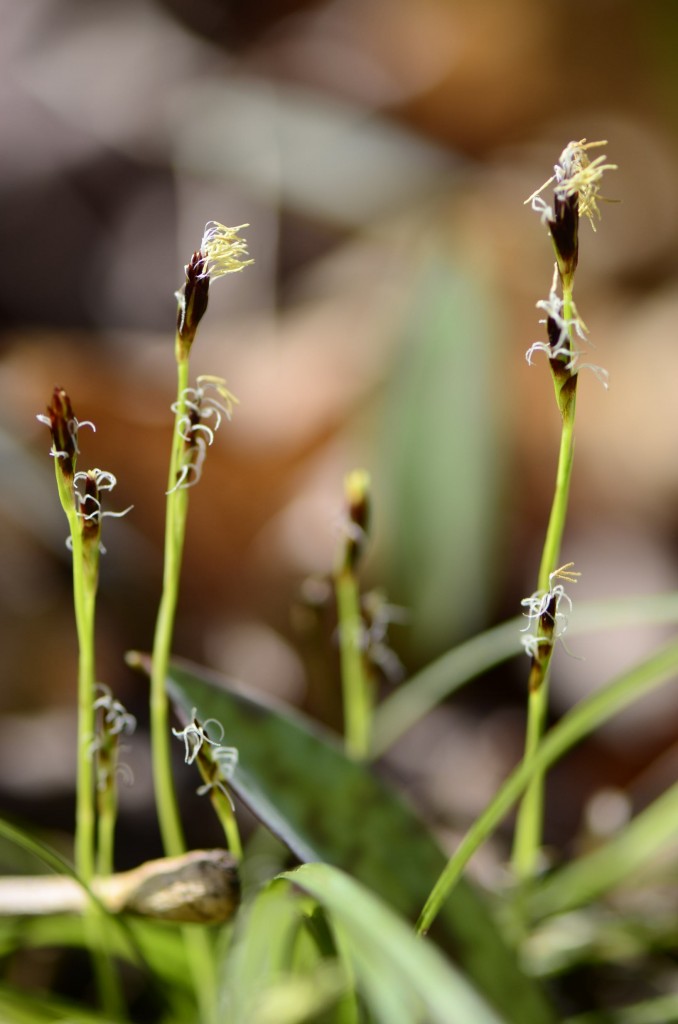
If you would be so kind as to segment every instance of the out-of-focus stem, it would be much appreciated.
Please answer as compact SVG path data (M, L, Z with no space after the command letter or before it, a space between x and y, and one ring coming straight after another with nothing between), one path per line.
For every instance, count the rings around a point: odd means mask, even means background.
M352 570L346 567L339 571L335 578L335 588L338 612L341 670L344 716L344 731L346 754L355 759L366 759L369 753L372 710L370 696L370 683L366 672L362 642L363 630L358 582Z
M187 489L176 486L184 442L178 431L178 424L185 412L184 391L188 387L189 371L189 360L187 355L177 360L177 409L175 416L167 490L163 585L155 631L150 689L150 714L153 774L158 819L165 853L173 857L185 851L185 845L173 782L170 747L169 712L165 683L171 649L178 596L188 503Z

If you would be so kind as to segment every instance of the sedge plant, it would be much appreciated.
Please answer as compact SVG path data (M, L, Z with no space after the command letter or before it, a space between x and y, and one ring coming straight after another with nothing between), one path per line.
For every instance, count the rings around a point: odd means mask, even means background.
M199 481L207 451L223 418L230 419L236 400L220 377L200 377L194 387L190 385L190 355L198 327L206 311L211 281L242 270L254 261L247 258L246 242L237 234L244 226L229 228L216 222L208 222L201 244L185 268L185 283L177 295L178 309L175 339L175 356L177 372L177 396L172 406L174 422L167 489L163 583L153 644L150 705L153 775L159 824L166 855L178 855L184 851L185 844L172 781L168 701L165 688L178 598L190 489Z
M195 251L185 269L185 281L177 296L177 322L175 336L175 357L177 372L177 395L172 407L174 419L167 489L163 581L154 637L150 686L151 749L156 808L165 853L169 856L179 856L186 848L173 782L170 749L169 712L166 683L178 599L190 490L200 480L207 451L223 419L230 420L237 400L222 378L211 376L199 376L194 387L190 383L190 355L198 327L207 309L211 281L241 270L254 261L247 258L246 242L237 234L244 226L229 228L213 220L207 224L199 249ZM213 953L206 932L186 927L184 931L186 952L203 1021L216 1021L216 1012ZM241 848L234 817L230 814L228 835L240 854Z
M327 860L278 877L260 890L236 923L226 962L218 967L211 932L193 923L175 937L199 1007L164 1019L237 1022L285 1020L374 1021L473 1021L550 1024L556 1019L540 995L519 1006L514 981L532 983L473 930L481 911L460 888L461 905L476 909L455 921L466 944L467 964L484 965L472 979L489 998L481 978L507 970L501 1005L487 1006L430 942L419 941L406 922L376 900L379 884L412 887L417 910L432 881L411 878L405 867L412 854L409 817L405 832L356 827L356 808L373 791L372 814L378 819L390 802L385 790L372 788L368 760L383 751L401 726L376 709L376 666L389 676L395 656L385 644L387 624L400 616L379 593L360 595L359 575L370 525L371 499L369 474L357 469L346 477L343 529L334 567L343 698L345 755L291 718L188 675L170 662L190 490L199 480L208 449L221 422L231 417L236 400L220 377L204 376L191 383L188 361L213 280L252 263L237 231L212 222L187 267L178 302L176 341L177 388L167 489L164 576L152 656L129 659L148 668L151 679L152 760L158 821L168 861L183 853L186 846L171 776L171 735L184 744L185 762L196 767L225 834L233 875L243 854L230 791L250 801L263 821L304 860ZM550 233L557 261L549 298L541 303L548 340L529 349L547 353L562 430L556 484L535 593L525 601L528 625L523 644L530 658L528 725L524 757L468 831L427 898L415 932L427 934L474 853L520 801L513 864L519 879L533 875L541 843L544 774L571 748L609 718L676 673L678 645L674 642L578 705L545 734L550 661L571 605L567 589L579 578L572 562L560 564L572 466L577 379L583 365L577 343L587 335L573 300L580 216L595 218L605 157L588 158L592 146L583 140L566 146L556 168L552 205L537 192L530 199ZM121 740L133 730L134 721L106 687L96 684L94 622L102 516L102 496L116 481L104 471L76 472L79 424L64 390L56 388L43 421L50 427L58 490L72 533L74 599L80 651L76 868L84 883L112 872ZM525 897L525 923L594 899L672 838L677 794L672 790L611 846L619 870L607 873L604 854L591 856ZM407 721L491 663L515 653L517 629L513 621L454 652L456 664L428 668L429 679ZM108 1019L127 1019L109 978L97 968ZM168 680L183 728L169 729ZM377 875L370 867L370 842L382 855ZM329 865L335 862L352 869L353 879ZM396 837L384 860L384 834ZM242 750L227 744L223 722ZM150 928L149 945L164 941ZM355 882L365 870L368 889ZM171 963L163 977L174 983Z
M175 344L177 383L167 496L164 575L153 648L150 701L152 761L157 813L165 852L169 857L184 854L185 846L172 778L168 703L165 687L177 603L190 488L199 481L207 451L222 420L231 418L236 400L220 377L204 375L190 386L189 359L197 328L207 308L210 281L252 264L238 230L211 221L206 227L202 242L186 267L184 285L177 294L178 310ZM77 420L65 389L56 387L46 414L37 417L50 428L58 492L70 528L69 544L73 558L73 592L79 652L78 673L78 720L75 861L77 876L88 886L96 876L112 873L117 801L120 738L133 730L134 720L105 686L97 687L95 665L95 611L103 516L125 514L102 511L102 495L116 486L115 476L99 469L76 473L79 429L94 424ZM232 805L225 783L234 752L209 740L216 749L213 758L201 753L198 763L233 854L240 859L242 850ZM203 1021L215 1020L213 957L205 932L185 930L186 950ZM105 1007L118 1011L120 996L105 963L97 956L94 961ZM195 749L190 761L200 753Z
M552 177L528 199L548 229L555 256L553 280L548 298L536 304L545 314L547 341L534 343L527 353L528 363L537 351L546 352L561 423L561 436L555 486L539 569L536 592L524 602L528 608L528 633L523 644L531 662L528 683L527 725L524 756L527 763L533 758L544 732L548 703L548 680L554 645L561 632L565 610L572 603L563 586L576 582L579 575L572 562L559 566L560 554L566 521L574 453L574 433L578 376L583 367L578 342L586 340L587 330L577 311L574 300L574 284L579 255L579 223L582 216L588 218L594 228L599 215L599 183L604 172L616 166L605 162L606 156L589 159L589 151L606 143L582 140L568 144L560 156ZM517 878L529 878L537 868L543 828L544 800L544 777L540 773L532 780L521 803L517 819L513 855L513 867ZM540 194L553 183L552 205ZM590 367L606 386L606 372L597 367Z
M117 481L111 473L98 469L75 471L79 453L79 429L86 425L95 430L91 421L79 421L74 413L70 398L63 388L55 387L46 413L36 417L50 428L58 495L70 529L67 543L72 553L73 598L78 642L76 822L74 852L76 873L82 883L90 887L97 867L106 871L110 866L115 809L115 770L106 782L106 801L101 803L104 794L95 783L94 751L104 752L103 733L97 736L96 711L95 611L98 586L102 520L106 516L124 515L129 509L119 513L102 510L102 497L115 487ZM99 952L100 920L93 905L88 912L88 928L93 941L95 974L104 1005L116 1011L121 1004L118 982L109 960ZM103 813L97 851L97 801Z

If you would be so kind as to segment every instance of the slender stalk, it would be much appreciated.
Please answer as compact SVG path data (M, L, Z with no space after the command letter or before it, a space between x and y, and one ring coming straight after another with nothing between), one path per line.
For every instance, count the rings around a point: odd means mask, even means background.
M95 664L94 641L96 588L96 565L88 564L84 557L82 537L77 519L74 513L71 534L73 545L73 581L74 603L79 650L78 675L78 724L77 757L75 857L76 870L84 882L89 883L94 873L95 859L95 834L94 779L92 745L94 737Z
M95 528L89 535L84 531L83 521L79 515L72 482L62 474L59 462L55 460L59 495L68 519L72 548L74 608L79 651L78 670L78 714L75 855L76 873L83 883L90 886L95 872L95 840L96 830L93 744L95 733L95 612L98 583L99 549L99 529ZM126 1009L118 975L109 955L105 952L106 926L97 906L88 903L85 926L90 942L96 984L103 1008L108 1014L122 1016Z
M78 643L78 697L76 810L75 863L77 874L88 885L94 873L95 851L94 775L92 751L95 720L95 611L98 576L99 545L98 538L85 541L83 534L83 523L78 514L78 503L73 483L72 466L70 472L65 472L62 460L56 456L54 462L59 498L67 518L72 549L72 571L74 610Z
M365 635L357 570L367 540L370 517L370 476L365 470L353 470L344 479L346 510L345 532L337 553L334 577L339 629L340 663L343 699L345 748L348 757L364 761L369 755L373 700L371 684L365 658Z
M561 438L554 494L538 576L537 597L544 596L544 605L539 607L528 685L527 727L524 758L527 764L532 760L545 729L548 706L548 680L553 648L557 635L558 592L553 580L556 575L566 520L573 460L578 357L573 340L573 325L583 337L584 329L578 320L573 300L574 277L578 262L580 212L593 218L596 212L597 183L603 170L600 158L591 165L586 150L592 146L583 141L568 145L561 155L552 180L556 182L552 208L539 195L541 189L530 198L533 208L541 210L542 221L548 225L556 261L556 268L548 300L537 304L545 310L548 344L538 343L548 354L556 400L561 416ZM535 873L542 839L544 808L544 776L537 774L533 778L518 812L512 860L514 871L519 878L528 878Z
M178 597L188 508L188 491L176 484L181 465L184 442L178 431L179 423L186 411L184 392L189 383L189 357L179 354L180 346L177 339L177 399L167 488L163 586L155 629L150 686L150 713L152 762L156 807L165 855L178 857L186 848L173 781L170 740L169 707L165 684L171 650ZM215 971L210 937L204 930L185 925L182 929L189 970L194 980L194 988L201 1021L205 1024L215 1021L217 1013Z
M177 400L167 489L163 584L154 637L150 686L150 716L153 775L157 813L165 853L171 857L185 852L185 845L172 777L168 702L165 684L171 649L178 596L188 503L188 494L185 488L175 488L184 443L178 431L178 424L185 412L184 394L189 378L189 358L177 358Z
M372 712L372 702L370 698L370 685L365 666L362 639L364 630L360 607L360 599L358 582L352 570L345 566L335 577L335 588L338 612L341 671L344 714L344 735L346 752L349 757L361 760L367 758L369 753Z
M235 859L241 861L243 857L243 848L236 817L229 800L223 793L215 788L210 795L212 806L224 831L228 849Z
M178 303L175 354L177 369L177 394L167 490L163 582L154 638L150 687L150 710L152 761L157 814L166 855L177 856L185 851L185 843L173 781L170 747L169 709L165 685L172 644L179 589L188 507L189 473L193 473L193 483L199 476L201 462L196 456L204 455L205 435L212 438L215 430L200 422L202 411L194 401L189 410L189 356L198 326L207 308L211 280L229 273L237 272L253 261L243 259L247 254L245 241L237 236L238 228L228 228L216 222L208 222L201 244L185 268L186 276L183 287L177 294ZM217 1020L217 991L213 947L206 930L184 926L183 933L187 959L202 1022L208 1024ZM233 399L220 379L208 378L227 404L211 403L217 426L223 415L229 418Z
M561 438L555 488L538 577L538 590L545 593L550 589L550 575L558 566L568 507L574 450L574 424L576 397L576 386L572 391L571 400L563 406ZM513 868L518 877L530 877L536 869L543 831L545 778L537 774L528 788L518 813L513 852ZM548 708L548 684L553 645L552 641L539 646L538 655L533 658L528 683L527 727L524 758L529 761L533 757L545 730ZM567 298L567 308L571 309L571 288Z
M201 777L205 785L200 792L208 792L213 809L224 831L229 851L237 861L241 861L243 856L243 848L237 821L231 799L224 787L231 776L224 771L221 764L205 751L205 747L201 745L195 758ZM208 745L212 742L206 736Z
M117 802L115 788L108 786L99 795L97 823L97 843L96 872L98 876L110 875L114 869L114 837L117 813Z

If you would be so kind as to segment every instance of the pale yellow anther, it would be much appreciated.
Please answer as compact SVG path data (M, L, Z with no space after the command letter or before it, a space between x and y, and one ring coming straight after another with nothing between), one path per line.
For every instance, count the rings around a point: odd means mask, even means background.
M246 224L235 227L228 227L216 221L209 221L206 225L201 243L200 250L206 259L206 274L213 280L230 273L238 272L255 262L248 258L247 244L245 239L239 237L238 232L250 225Z
M551 581L558 579L568 583L576 583L582 572L575 571L573 570L574 562L569 562L560 567L552 572L549 577Z
M595 219L601 216L597 203L601 201L611 201L600 195L599 184L605 171L617 169L617 165L605 163L605 155L589 160L587 151L595 147L606 145L606 140L590 142L583 139L577 141L571 141L562 152L554 169L555 173L524 202L530 203L555 181L554 193L561 201L577 194L579 214L588 218L595 231Z

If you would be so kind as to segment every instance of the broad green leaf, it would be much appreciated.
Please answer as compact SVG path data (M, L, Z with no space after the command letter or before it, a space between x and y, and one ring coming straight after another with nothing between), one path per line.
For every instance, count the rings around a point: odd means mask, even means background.
M435 946L417 939L405 922L372 893L343 872L325 864L307 864L282 876L312 896L326 909L331 927L336 930L342 951L355 972L356 982L373 1017L380 1024L391 1024L395 1021L434 1024L500 1024L500 1018L478 995L463 976L449 964Z
M299 713L253 696L203 669L184 663L172 663L167 685L180 717L187 721L195 708L201 721L213 718L224 727L223 743L239 748L239 762L231 781L232 789L267 827L282 839L301 861L321 861L341 867L373 890L407 918L414 919L445 864L446 859L419 819L369 767L347 760L336 739ZM547 1024L555 1019L540 989L520 970L479 893L466 882L457 888L444 909L437 936L453 953L480 990L515 1024ZM146 656L136 656L136 662L147 670L150 662Z

